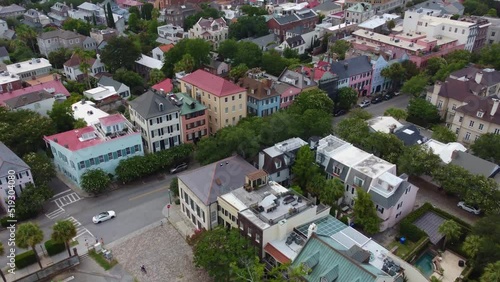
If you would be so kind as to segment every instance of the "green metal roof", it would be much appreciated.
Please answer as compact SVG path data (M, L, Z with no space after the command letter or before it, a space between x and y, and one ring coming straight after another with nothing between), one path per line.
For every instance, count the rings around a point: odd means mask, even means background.
M341 253L341 251L337 250L321 237L313 233L293 262L291 268L299 267L302 263L307 264L314 258L319 254L318 262L313 266L311 271L306 275L304 275L305 280L311 282L325 281L326 282L345 282L362 281L364 282L377 281L378 275L383 276L388 276L381 274L382 271L368 265L361 264L349 258Z
M207 107L203 105L189 96L189 95L182 93L175 93L176 97L179 101L182 98L183 103L181 107L181 115L185 115L207 109L205 108ZM195 104L194 108L190 108L193 107L190 105Z

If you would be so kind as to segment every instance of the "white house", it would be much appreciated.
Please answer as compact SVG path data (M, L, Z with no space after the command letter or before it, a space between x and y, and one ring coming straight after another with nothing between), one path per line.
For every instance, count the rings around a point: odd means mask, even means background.
M376 207L378 216L382 219L380 230L383 231L395 225L403 218L412 211L415 201L418 188L408 182L408 176L404 174L400 176L396 176L396 165L390 163L364 151L332 135L321 139L317 148L316 161L326 172L329 178L338 178L344 183L345 187L343 202L349 206L353 206L356 200L357 194L357 189L361 189L369 193Z
M174 47L174 44L164 44L157 47L152 50L152 56L153 58L162 62L164 62L164 54Z
M291 49L297 51L298 55L304 54L305 51L308 47L305 42L301 35L300 35L285 39L275 50L282 52L287 49Z
M64 72L66 78L76 81L81 81L85 79L85 75L80 68L81 64L82 64L82 60L77 54L73 54L70 59L63 64ZM99 54L96 54L97 58L93 58L89 59L87 63L89 66L88 73L91 77L95 77L99 73L106 72L105 65L101 62Z
M215 19L211 18L206 19L200 18L196 24L189 30L189 38L200 38L210 42L215 50L219 47L220 43L228 38L229 28L225 20L222 18Z
M185 32L183 28L179 26L177 26L170 24L169 24L157 27L158 36L165 39L172 41L174 43L176 43L181 40L185 38L188 38L188 32Z
M171 96L167 97L162 94L149 91L129 102L130 118L133 124L141 128L142 137L145 145L145 149L151 152L155 152L171 148L181 143L180 112L180 107L182 102Z
M100 86L95 88L87 90L83 92L83 95L89 99L91 99L97 101L101 101L109 97L116 96L118 95L114 87L110 86L100 87Z
M30 168L27 164L4 144L0 141L0 203L3 209L7 212L7 204L5 202L10 194L16 198L20 196L24 187L29 183L34 184ZM9 187L13 186L12 192L9 193Z
M45 90L39 90L39 91L27 93L23 95L14 97L6 100L4 102L7 107L12 110L30 110L38 113L44 116L48 116L48 112L51 111L54 103L59 102L66 100L66 96L63 94L54 94Z
M116 81L111 78L106 76L102 76L99 80L97 84L97 86L101 87L105 87L110 86L114 88L116 93L118 93L119 96L124 99L128 99L129 98L131 94L130 89L128 86L123 83Z
M44 58L34 58L30 60L8 65L6 67L8 72L14 74L18 76L23 80L28 80L49 74L52 70L52 66L48 60Z
M98 108L96 108L95 104L91 101L83 101L75 103L70 107L73 112L73 117L76 119L83 119L88 126L93 125L99 123L101 118L109 116L109 114L103 111Z

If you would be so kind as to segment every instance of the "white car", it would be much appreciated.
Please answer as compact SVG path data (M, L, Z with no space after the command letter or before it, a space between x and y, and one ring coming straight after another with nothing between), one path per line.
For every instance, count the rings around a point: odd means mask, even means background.
M371 101L369 100L365 100L363 101L359 104L360 109L361 108L364 108L369 106L371 103Z
M106 212L102 212L92 218L92 221L96 224L103 222L116 217L116 213L113 211L108 211Z
M463 201L461 201L456 205L459 207L468 212L472 213L476 215L479 215L481 212L482 211L478 208L468 205Z

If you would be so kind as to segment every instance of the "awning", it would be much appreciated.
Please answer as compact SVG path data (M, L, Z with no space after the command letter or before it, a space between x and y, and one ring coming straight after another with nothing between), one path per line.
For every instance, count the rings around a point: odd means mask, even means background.
M266 243L268 244L264 247L264 251L270 255L277 261L280 263L285 264L291 262L291 260L286 256L269 243Z

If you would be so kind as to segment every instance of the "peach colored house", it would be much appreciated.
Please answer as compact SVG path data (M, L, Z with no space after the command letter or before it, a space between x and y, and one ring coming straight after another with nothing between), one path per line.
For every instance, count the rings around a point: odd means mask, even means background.
M206 109L206 107L186 94L180 93L175 94L178 101L182 101L182 105L180 107L180 114L181 118L180 122L181 126L181 137L182 143L191 143L196 142L203 137L208 135L209 130L208 123L208 115Z

